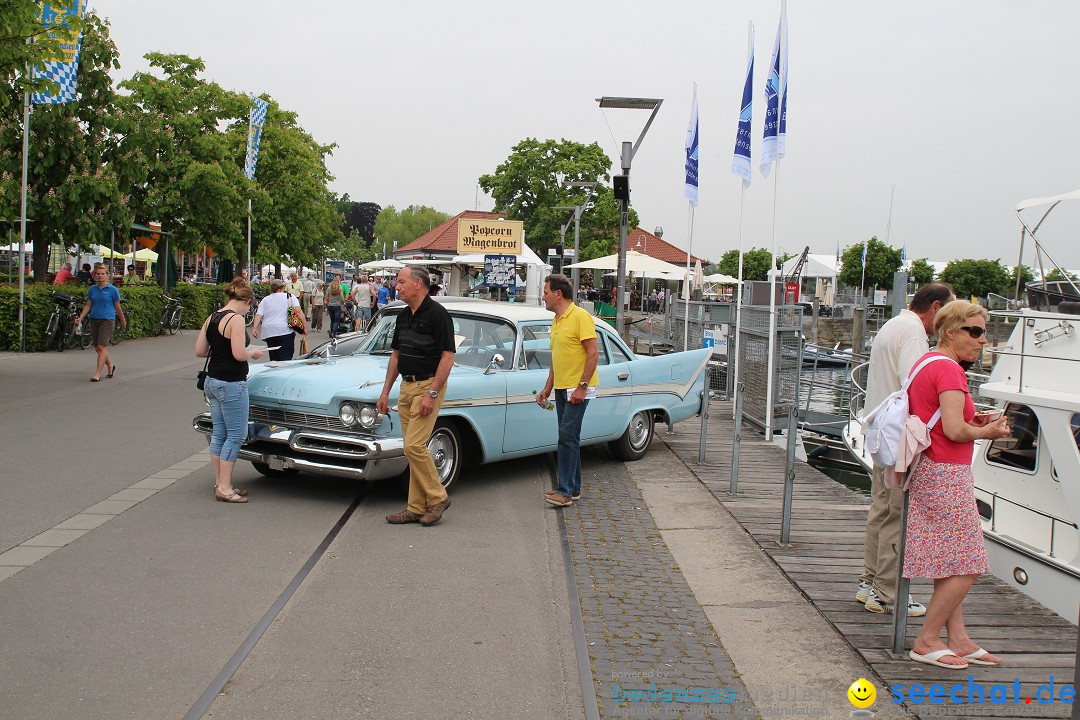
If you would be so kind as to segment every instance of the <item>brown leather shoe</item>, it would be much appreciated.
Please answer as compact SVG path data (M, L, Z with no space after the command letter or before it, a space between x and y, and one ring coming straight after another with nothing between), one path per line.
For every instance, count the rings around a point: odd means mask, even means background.
M421 514L406 509L400 512L386 516L386 521L391 524L403 524L417 522L421 522Z
M452 501L448 496L445 501L427 507L427 511L423 516L419 518L419 522L424 526L430 526L438 522L446 509L450 507Z

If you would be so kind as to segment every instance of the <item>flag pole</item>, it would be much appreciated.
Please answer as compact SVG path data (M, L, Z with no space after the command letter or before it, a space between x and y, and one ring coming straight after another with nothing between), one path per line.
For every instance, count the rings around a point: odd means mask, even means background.
M747 182L741 182L739 224L738 265L736 292L735 323L735 351L732 390L737 393L740 372L739 353L739 334L741 327L741 314L744 266L743 257L743 243L745 194L747 187ZM752 61L753 49L753 22L748 20L748 65ZM733 418L736 412L735 407L733 403ZM732 344L729 339L728 347L732 348Z
M776 331L777 321L775 284L778 273L776 269L776 257L777 241L776 234L779 175L781 155L779 145L779 130L785 108L786 84L786 0L781 0L780 32L777 51L779 64L777 95L777 133L775 162L774 195L772 225L772 246L769 272L770 276L769 292L770 298L768 355L767 362L767 385L765 415L765 440L771 443L773 434L773 402L775 390L774 375L774 366L776 354Z
M685 284L684 335L684 351L688 349L689 306L691 295L690 262L692 247L694 219L694 207L692 201L688 200L689 222L689 237L687 254ZM695 84L695 96L696 94L696 82Z
M693 238L694 212L698 197L699 176L698 165L700 157L699 134L700 130L699 111L697 104L697 82L693 86L692 111L693 116L691 119L692 127L688 128L688 133L686 145L687 155L687 185L683 187L688 199L688 244L686 260L686 270L684 280L684 351L688 349L689 317L689 307L691 292L690 268ZM691 167L694 175L692 188L689 184Z
M25 310L26 306L25 289L26 234L27 230L27 196L28 174L28 157L31 105L29 87L24 90L23 134L21 180L20 213L19 268L19 317L20 339L20 352L26 352L25 341ZM28 64L26 79L29 84L31 72Z

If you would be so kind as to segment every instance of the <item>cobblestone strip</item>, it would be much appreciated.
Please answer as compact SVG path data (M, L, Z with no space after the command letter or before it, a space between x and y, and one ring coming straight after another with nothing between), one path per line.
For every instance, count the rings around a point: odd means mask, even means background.
M603 718L755 718L759 716L732 662L666 546L639 491L621 463L613 463L599 449L583 451L583 498L564 512L598 699Z
M210 461L209 450L203 450L169 467L155 473L47 530L0 554L0 582L13 576L22 570L74 541L184 477L206 466Z

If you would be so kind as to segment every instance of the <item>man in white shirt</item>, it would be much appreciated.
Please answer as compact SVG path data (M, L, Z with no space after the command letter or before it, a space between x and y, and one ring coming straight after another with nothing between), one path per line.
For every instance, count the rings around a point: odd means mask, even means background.
M315 288L315 284L313 280L310 272L306 272L302 284L303 290L302 301L302 309L306 317L311 320L311 303Z
M351 294L352 299L356 306L355 315L355 322L354 329L359 332L366 327L372 316L371 309L373 302L373 290L366 275L362 275L359 280L352 289Z
M919 288L907 309L885 323L875 336L870 355L864 408L866 412L876 407L889 395L898 390L918 360L929 351L929 336L933 329L934 317L943 305L955 299L952 288L945 283L930 283ZM885 488L882 468L874 467L871 485L872 504L867 517L864 551L864 567L856 597L871 613L893 612L902 508L902 490ZM921 616L926 614L926 608L909 597L907 615Z

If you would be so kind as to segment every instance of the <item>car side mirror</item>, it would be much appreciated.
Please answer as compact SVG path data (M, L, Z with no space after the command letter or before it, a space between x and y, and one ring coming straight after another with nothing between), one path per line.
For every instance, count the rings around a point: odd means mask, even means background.
M502 354L495 353L484 372L485 375L495 372L496 368L502 368L505 364L505 360Z

